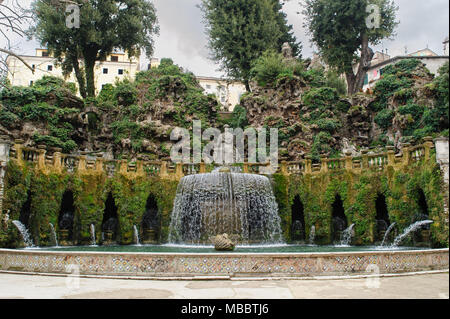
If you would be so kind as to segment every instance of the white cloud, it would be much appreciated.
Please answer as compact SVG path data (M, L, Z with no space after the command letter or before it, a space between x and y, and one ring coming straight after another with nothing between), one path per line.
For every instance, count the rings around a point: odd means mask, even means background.
M156 39L155 52L155 57L170 57L179 65L199 75L212 76L218 76L222 74L215 63L208 59L207 39L205 32L200 9L196 7L202 1L198 0L155 0L154 2L157 12L160 25L160 36ZM403 54L406 46L409 53L427 47L439 54L443 54L443 40L448 35L449 25L449 5L448 0L394 0L399 7L398 18L401 22L397 30L397 36L394 41L386 41L373 49L380 50L387 47L391 56ZM293 0L285 4L284 9L288 16L288 22L294 26L294 33L303 45L303 57L310 57L314 51L309 42L308 35L303 27L302 14L298 15L302 10L297 0ZM34 54L34 49L40 46L36 41L27 42L24 38L14 38L13 42L21 54ZM32 0L18 0L22 3L29 4Z

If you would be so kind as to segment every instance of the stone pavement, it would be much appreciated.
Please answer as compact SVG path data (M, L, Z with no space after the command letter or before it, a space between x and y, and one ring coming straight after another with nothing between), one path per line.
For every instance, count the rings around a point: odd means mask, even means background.
M165 281L157 280L136 280L62 277L0 273L0 299L6 299L33 298L44 299L48 298L91 299L103 298L112 299L118 298L149 299L155 298L160 299L255 299L369 299L444 299L449 299L449 272L443 273L378 278L301 280L215 280L211 281L199 280L188 281L184 280Z

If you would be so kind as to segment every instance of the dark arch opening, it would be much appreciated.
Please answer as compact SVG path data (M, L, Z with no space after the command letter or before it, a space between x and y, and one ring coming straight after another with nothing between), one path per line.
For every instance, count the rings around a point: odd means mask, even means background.
M60 239L64 241L65 240L73 240L73 230L75 210L74 203L74 197L72 191L69 190L64 193L62 198L61 203L60 211L58 217L58 226L60 233Z
M112 193L110 192L105 203L105 209L103 214L102 227L102 232L104 233L106 242L116 240L118 235L119 224L117 210L118 210L113 197Z
M332 205L332 240L335 242L340 240L342 232L348 227L347 224L347 219L345 213L345 211L341 197L339 194L337 194L334 201Z
M145 212L142 219L141 228L142 233L145 242L147 243L156 242L158 236L159 228L159 222L158 205L156 200L154 196L150 194L147 199Z
M22 206L20 211L19 220L26 228L29 228L29 222L31 211L31 203L32 199L31 192L29 189L27 192L27 198L23 205Z
M382 194L378 194L375 205L376 209L376 240L377 240L381 241L383 238L386 231L389 227L391 223L390 222L387 205L386 201L386 197Z
M418 192L417 202L419 209L416 216L415 217L415 221L419 221L428 219L429 217L429 213L428 206L424 192L422 189L419 189Z
M291 206L292 226L291 239L295 241L296 240L305 240L305 228L304 211L304 207L299 195L297 195L294 199L293 205Z
M429 210L425 194L422 188L417 189L416 201L418 208L414 215L412 222L416 222L430 219L429 216ZM427 246L431 242L430 231L430 224L426 224L421 226L418 230L414 232L412 237L415 245L420 246Z

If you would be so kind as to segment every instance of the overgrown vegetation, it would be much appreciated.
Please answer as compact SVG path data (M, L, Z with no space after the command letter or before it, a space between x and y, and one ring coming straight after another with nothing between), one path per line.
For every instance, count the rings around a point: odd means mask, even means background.
M71 105L66 103L67 97L73 94L75 87L73 83L66 83L61 79L54 77L45 76L40 80L36 81L34 85L30 87L7 87L0 91L0 102L3 107L0 110L0 125L10 131L21 128L21 125L25 122L31 122L35 123L47 133L43 134L35 133L32 138L36 144L43 143L51 147L61 147L63 151L68 153L77 148L77 144L72 138L72 134L75 129L72 120L80 111L79 107L83 105L82 101L75 98Z
M448 82L449 70L448 63L441 67L438 76L428 84L423 87L418 87L415 79L419 76L423 78L431 78L432 76L422 63L416 59L405 59L393 65L389 65L383 69L383 76L376 84L374 91L376 98L375 102L371 104L372 110L375 113L374 118L375 123L386 133L389 129L399 130L405 138L413 142L418 141L425 136L448 135L449 121L449 91Z

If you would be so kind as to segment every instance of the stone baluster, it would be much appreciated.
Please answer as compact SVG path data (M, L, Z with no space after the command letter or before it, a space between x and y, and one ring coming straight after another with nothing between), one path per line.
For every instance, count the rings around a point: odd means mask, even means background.
M289 175L288 169L287 167L287 163L284 159L281 163L281 174L286 176Z
M394 146L387 146L387 154L388 166L392 166L392 168L395 164L395 150Z
M23 146L24 140L20 139L16 139L14 142L14 148L16 151L16 156L18 165L23 165Z
M206 166L204 162L201 162L199 165L199 173L206 173Z
M103 172L103 166L104 161L103 154L101 153L97 153L96 156L96 165L95 170L98 172Z
M168 178L169 174L168 176L167 163L166 161L162 161L161 164L160 173L160 177L164 179Z
M38 154L39 152L38 159L38 169L43 170L45 170L46 166L45 160L46 152L46 145L38 145Z
M425 136L427 137L424 137L424 155L425 161L428 161L430 158L431 149L434 147L433 138L429 136Z
M122 157L124 158L120 161L120 166L119 170L120 174L125 175L127 174L128 170L128 161L126 157Z
M243 173L248 173L249 171L249 166L248 162L244 162L243 165Z
M369 167L368 154L368 149L363 149L362 151L361 149L362 159L362 169L367 169Z
M62 149L60 148L55 148L55 152L53 154L53 166L56 171L60 173L62 170Z
M402 147L403 161L403 165L405 166L409 166L410 162L410 148L411 144L409 143L404 143Z
M143 158L141 155L138 155L136 163L136 172L137 176L143 176L145 175L144 171Z
M320 156L321 166L321 172L323 173L327 173L328 171L328 159L326 155L322 155Z
M176 168L175 175L177 179L182 179L180 178L184 177L183 168L183 163L179 162L181 163L176 163Z
M350 152L345 152L345 169L348 171L352 171L353 169L353 162L352 153Z
M306 155L305 158L305 174L312 174L312 156L308 155Z
M78 172L82 172L86 171L86 165L87 157L86 154L88 153L83 151L81 152L80 153L78 167Z

